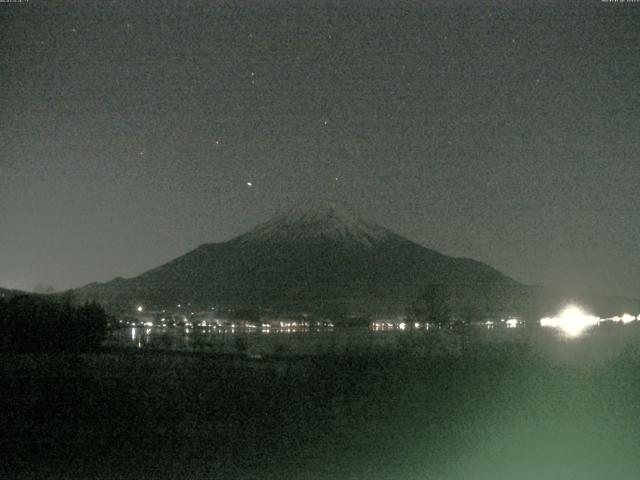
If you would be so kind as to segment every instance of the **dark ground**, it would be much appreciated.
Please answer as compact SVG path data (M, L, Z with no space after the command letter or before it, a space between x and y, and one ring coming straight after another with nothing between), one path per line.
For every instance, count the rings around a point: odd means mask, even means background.
M379 479L636 479L640 474L640 355L634 345L606 352L607 339L582 345L554 340L513 339L488 345L468 339L463 349L415 348L426 339L420 338L407 343L407 351L349 352L339 355L275 358L253 361L240 357L134 351L111 351L79 355L3 355L1 359L1 479L240 478ZM594 348L607 354L587 356Z

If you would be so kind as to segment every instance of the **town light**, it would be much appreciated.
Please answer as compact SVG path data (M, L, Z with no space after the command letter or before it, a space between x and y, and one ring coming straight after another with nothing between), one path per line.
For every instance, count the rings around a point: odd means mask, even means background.
M599 323L600 319L597 317L589 315L583 312L579 307L571 305L565 308L558 316L542 318L540 321L541 326L545 327L560 328L568 337L576 337L582 334L584 330Z
M517 328L517 327L519 323L518 319L512 318L511 319L507 319L506 322L507 328Z
M632 322L636 320L636 319L637 318L632 315L626 313L622 315L622 316L620 319L621 322L625 324Z

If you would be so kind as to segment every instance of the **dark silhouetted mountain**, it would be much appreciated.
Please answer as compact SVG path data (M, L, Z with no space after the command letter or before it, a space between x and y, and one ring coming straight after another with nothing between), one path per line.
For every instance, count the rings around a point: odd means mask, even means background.
M188 303L201 308L216 306L239 308L268 309L272 311L300 311L317 312L324 315L366 315L388 313L403 313L428 285L446 285L457 315L469 316L537 314L538 302L532 295L532 289L515 281L487 265L471 259L450 257L412 242L379 225L364 220L336 202L314 201L304 203L229 241L203 245L181 257L131 279L118 278L103 284L93 283L73 292L79 300L97 300L113 310L129 307L138 303L158 307L169 307Z

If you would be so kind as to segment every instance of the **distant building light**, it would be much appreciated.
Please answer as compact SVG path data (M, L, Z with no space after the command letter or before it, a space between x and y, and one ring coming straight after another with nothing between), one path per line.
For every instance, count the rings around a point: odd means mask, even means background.
M142 305L140 305L137 307L137 311L139 312L142 312L144 309Z
M518 325L520 320L513 318L505 321L507 326L507 328L516 328Z

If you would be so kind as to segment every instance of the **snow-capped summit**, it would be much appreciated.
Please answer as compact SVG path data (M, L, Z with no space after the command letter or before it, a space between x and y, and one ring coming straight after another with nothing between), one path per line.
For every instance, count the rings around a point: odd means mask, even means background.
M389 312L401 313L415 300L426 285L437 284L449 285L457 298L468 298L470 303L484 309L488 298L497 298L504 304L506 298L517 300L523 296L519 284L487 265L468 259L452 258L412 242L375 223L364 220L343 204L325 200L305 201L238 237L224 242L205 244L167 263L133 278L92 285L74 291L78 299L100 301L119 308L141 303L168 306L189 302L200 306L223 305L236 309L271 309L275 311L313 312L332 318L337 315Z
M369 246L396 237L391 231L377 224L363 219L354 213L345 205L334 201L313 199L304 201L285 212L258 226L237 239L246 242L257 241L280 242L294 242L324 239L343 242L356 243Z

